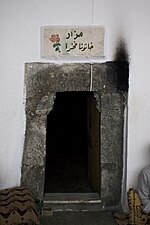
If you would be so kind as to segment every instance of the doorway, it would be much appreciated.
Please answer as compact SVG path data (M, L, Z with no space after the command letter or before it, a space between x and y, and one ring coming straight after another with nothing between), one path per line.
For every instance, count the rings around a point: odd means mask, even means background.
M126 64L119 65L120 70L118 71L118 65L116 62L96 63L92 65L88 63L72 63L60 65L59 64L51 63L33 62L35 63L25 63L25 91L26 95L25 108L26 124L24 145L22 161L21 176L21 185L31 188L32 191L35 197L43 202L44 194L46 153L47 115L51 113L56 99L56 93L69 92L80 92L90 94L94 93L93 101L97 102L96 107L100 113L100 118L99 129L95 128L96 130L100 130L99 134L100 146L99 157L94 157L100 161L99 165L100 169L98 173L100 182L99 188L102 205L98 208L107 207L116 207L120 204L122 185L123 159L124 127L124 110L127 105L127 100L128 92L118 90L117 76L124 73L127 69ZM94 134L90 144L92 150L92 143L94 140L96 131L89 130ZM91 163L93 166L97 164ZM90 126L94 129L95 126ZM93 116L90 118L97 118Z
M99 129L100 125L99 112L96 107L96 100L94 97L94 92L81 92L74 91L70 92L57 92L52 111L48 114L47 119L46 153L46 161L45 178L44 193L82 193L99 192L100 186L100 158L99 147L100 143L99 134L100 136Z

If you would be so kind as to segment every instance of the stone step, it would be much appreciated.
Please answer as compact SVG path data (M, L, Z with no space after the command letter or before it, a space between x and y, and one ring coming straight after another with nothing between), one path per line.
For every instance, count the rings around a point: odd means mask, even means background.
M43 213L49 214L48 213L49 211L51 215L51 212L58 211L100 211L102 210L102 206L100 198L98 193L46 193L44 199L43 209Z

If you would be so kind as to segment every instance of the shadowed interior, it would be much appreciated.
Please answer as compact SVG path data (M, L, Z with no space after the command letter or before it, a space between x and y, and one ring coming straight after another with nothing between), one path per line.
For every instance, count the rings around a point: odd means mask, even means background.
M48 193L59 192L63 193L68 192L70 193L75 192L91 192L91 190L88 179L88 153L87 130L87 98L88 92L56 92L56 98L54 104L53 110L49 114L47 118L47 133L46 156L46 162L45 185L45 192Z

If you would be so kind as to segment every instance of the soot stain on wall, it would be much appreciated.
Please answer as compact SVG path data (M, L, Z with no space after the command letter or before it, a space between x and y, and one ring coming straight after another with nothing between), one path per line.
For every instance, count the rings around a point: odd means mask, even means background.
M117 43L116 51L114 59L116 65L117 75L117 88L122 91L128 91L129 83L129 56L126 43L125 42L123 39L119 39L121 40Z

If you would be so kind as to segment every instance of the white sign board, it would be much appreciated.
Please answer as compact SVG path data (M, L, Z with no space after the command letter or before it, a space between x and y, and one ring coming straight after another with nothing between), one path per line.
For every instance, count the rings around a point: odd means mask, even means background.
M99 26L85 26L81 27L67 26L53 26L47 27L42 27L42 44L41 49L42 53L42 57L48 57L71 56L75 56L100 57L104 56L104 28Z

